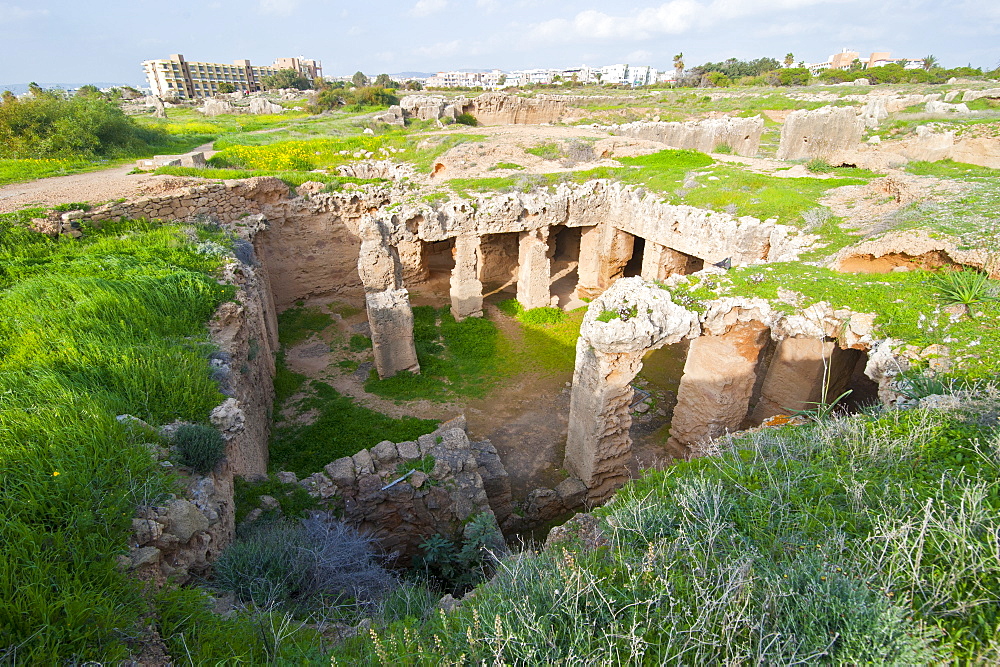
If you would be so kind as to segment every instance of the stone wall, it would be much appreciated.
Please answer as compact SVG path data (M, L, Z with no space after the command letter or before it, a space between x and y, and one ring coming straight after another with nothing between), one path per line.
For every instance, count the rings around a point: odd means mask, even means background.
M759 148L761 135L764 127L764 120L760 115L751 118L729 117L682 122L661 122L641 121L620 125L608 126L608 131L616 134L663 143L674 148L696 150L713 154L722 145L729 146L733 153L743 156L755 156Z
M219 348L212 356L213 375L228 398L211 412L210 420L223 435L226 445L225 458L206 476L173 464L183 491L157 504L140 507L133 521L132 551L121 563L141 577L162 584L168 577L182 584L193 574L202 574L234 537L233 476L258 477L266 474L277 339L276 315L271 295L267 268L257 261L252 242L265 223L256 215L244 228L237 244L237 257L225 266L223 281L237 287L236 300L221 304L209 324L211 339ZM152 456L165 465L178 458L169 450L149 445ZM169 439L180 424L170 424L161 429L162 437ZM124 416L119 419L127 426L134 419Z
M463 107L463 112L472 114L481 125L537 124L558 122L566 112L567 103L554 99L525 98L501 93L484 93L479 96L466 102Z
M490 513L501 527L509 523L512 513L509 479L496 451L489 441L471 442L466 434L464 417L443 424L435 431L414 441L395 443L387 441L330 463L321 471L297 481L292 473L279 473L279 478L299 483L326 508L341 512L344 521L375 537L386 552L399 554L401 565L407 565L410 557L420 553L419 545L432 535L460 536L465 522L476 514Z

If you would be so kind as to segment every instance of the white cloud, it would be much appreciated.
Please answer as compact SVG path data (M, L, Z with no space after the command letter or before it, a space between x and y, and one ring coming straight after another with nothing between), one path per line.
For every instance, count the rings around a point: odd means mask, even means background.
M500 8L500 3L496 0L476 0L476 6L481 9L487 12L493 12Z
M462 51L462 45L460 40L455 40L448 42L440 42L429 46L415 48L413 54L424 57L444 58L456 55Z
M702 27L743 17L802 9L814 5L835 2L856 2L860 0L713 0L709 2L694 0L671 0L658 6L645 7L626 15L617 16L594 10L581 11L571 18L559 18L528 25L527 34L532 41L549 42L566 42L582 40L646 40L657 36L681 34L695 27Z
M49 11L45 9L25 9L21 7L4 3L0 3L0 24L49 15Z
M259 0L259 9L261 13L279 16L290 16L299 6L301 0Z
M649 50L637 50L630 53L625 56L625 61L634 64L648 62L652 59L653 55Z
M347 33L350 36L358 36L364 34L365 30L360 26L355 25L355 26L350 27Z
M447 0L418 0L409 13L413 16L418 17L426 16L441 11L447 7Z

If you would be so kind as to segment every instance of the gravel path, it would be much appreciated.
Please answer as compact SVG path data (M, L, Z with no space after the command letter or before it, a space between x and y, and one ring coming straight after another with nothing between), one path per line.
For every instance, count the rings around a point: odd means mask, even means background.
M134 167L133 162L125 165L102 170L64 176L51 177L28 182L11 184L0 187L0 213L7 213L30 207L52 207L63 203L82 202L100 203L124 198L128 199L162 193L204 181L168 176L158 176L150 174L128 174ZM193 150L205 152L206 159L213 154L210 142Z

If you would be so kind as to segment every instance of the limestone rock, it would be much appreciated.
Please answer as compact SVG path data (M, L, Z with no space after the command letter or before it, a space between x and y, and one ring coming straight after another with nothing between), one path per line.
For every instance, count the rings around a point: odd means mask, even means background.
M157 564L161 560L162 552L157 547L147 546L134 550L131 554L131 569L137 569L147 565Z
M132 530L137 543L141 546L151 543L159 539L163 532L163 525L153 520L136 518L132 520Z
M481 125L537 124L559 122L566 109L565 102L553 99L532 99L495 92L488 92L480 95L462 106L462 112L472 114ZM459 107L457 99L455 106Z
M339 488L347 488L353 485L355 481L355 465L353 457L343 457L325 466L324 469L330 480Z
M951 104L941 101L928 101L925 106L925 113L967 114L972 113L965 103Z
M818 158L826 158L836 151L851 148L859 144L866 122L852 107L828 107L811 111L803 110L793 111L786 119L782 127L780 143L777 154L778 159L787 160Z
M298 482L298 478L294 472L284 471L276 473L276 477L279 482L287 484L294 484Z
M376 114L373 118L373 121L401 127L405 125L403 108L399 105L393 105L388 108L388 110L380 114Z
M240 406L239 401L234 398L230 398L212 410L210 417L210 421L225 437L230 438L244 430L246 421L245 415Z
M262 97L255 97L250 99L249 112L251 114L257 115L274 114L281 114L285 111L283 107L268 100Z
M204 115L210 117L221 115L233 114L237 112L230 102L213 98L206 98L202 107L198 110Z
M764 126L764 119L760 116L749 118L730 117L726 117L684 122L659 122L641 121L619 125L612 125L607 128L610 132L636 138L660 142L675 148L688 149L711 153L721 146L726 144L736 154L746 156L755 156L759 148L760 139Z
M181 499L168 502L166 514L166 531L175 536L181 542L187 542L194 534L208 530L209 522L202 512L191 502Z
M564 480L557 485L555 490L563 505L567 509L572 509L581 506L584 502L587 495L587 487L582 481L576 478L571 477Z

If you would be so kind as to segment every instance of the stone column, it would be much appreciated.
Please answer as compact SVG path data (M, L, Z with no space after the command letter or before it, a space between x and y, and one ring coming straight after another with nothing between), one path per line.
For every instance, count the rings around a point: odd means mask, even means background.
M690 446L738 430L747 416L756 383L758 367L770 340L768 327L760 321L738 322L720 335L703 335L691 342L678 392L678 397L670 429L670 443Z
M390 243L390 234L384 223L373 219L366 219L361 225L362 244L359 255L358 269L366 294L366 303L371 331L376 368L380 378L390 377L402 371L420 372L413 337L413 318L407 291L402 285L402 267L397 249Z
M641 275L647 281L662 281L674 274L685 274L688 263L689 257L685 254L663 245L647 240L645 245Z
M624 268L632 256L634 245L634 235L605 224L583 230L581 244L579 272L578 296L591 298L608 289L622 274Z
M525 309L550 306L550 285L551 263L548 251L549 228L521 232L519 242L519 260L517 290L517 299Z
M451 299L451 312L457 321L468 317L481 317L483 313L483 285L478 276L482 258L480 246L480 237L473 235L462 235L455 238L455 266L451 275L450 295Z
M671 301L669 293L638 278L624 278L592 302L584 319L578 344L570 406L569 426L564 466L587 485L590 501L602 501L627 479L632 442L629 434L631 423L630 405L633 393L630 383L642 366L642 358L646 351L693 337L699 331L697 314ZM632 313L603 322L598 319L603 312Z

